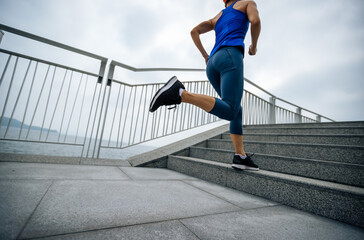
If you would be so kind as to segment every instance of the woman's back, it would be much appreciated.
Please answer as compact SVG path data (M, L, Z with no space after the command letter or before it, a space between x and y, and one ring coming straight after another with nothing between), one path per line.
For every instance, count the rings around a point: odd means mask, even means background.
M211 52L210 57L222 46L240 46L244 48L244 40L249 27L249 20L246 14L234 8L236 2L228 7L222 11L222 14L217 21L215 27L215 33L216 39L214 48Z

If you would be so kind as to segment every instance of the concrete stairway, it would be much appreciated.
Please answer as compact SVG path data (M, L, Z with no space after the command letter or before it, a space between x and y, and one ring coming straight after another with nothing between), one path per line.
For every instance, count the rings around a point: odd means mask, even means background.
M258 125L244 127L244 145L246 153L256 153L253 157L254 162L259 165L261 171L239 171L231 168L231 164L234 153L234 149L228 133L222 134L213 138L190 147L176 154L168 156L167 167L173 170L232 188L253 194L306 211L361 227L364 227L364 122L336 122L333 123Z

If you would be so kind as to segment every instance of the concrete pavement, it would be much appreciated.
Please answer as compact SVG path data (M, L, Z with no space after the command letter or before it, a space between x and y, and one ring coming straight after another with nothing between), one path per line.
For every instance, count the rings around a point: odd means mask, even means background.
M30 163L0 162L0 239L160 239L357 239L364 239L364 230L353 226L304 212L261 198L210 183L166 169L101 166L71 165Z

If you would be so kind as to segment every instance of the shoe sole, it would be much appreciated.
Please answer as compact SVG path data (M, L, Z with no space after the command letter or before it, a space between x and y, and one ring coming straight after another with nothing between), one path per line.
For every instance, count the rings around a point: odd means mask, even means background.
M153 96L152 102L151 102L149 111L152 112L154 112L156 109L153 111L152 110L153 107L156 101L159 97L160 95L166 91L172 86L173 86L174 83L178 81L177 77L175 76L173 76L162 88L158 90L154 97Z
M242 170L248 170L259 171L259 168L250 167L245 165L233 164L232 163L232 167L235 169Z

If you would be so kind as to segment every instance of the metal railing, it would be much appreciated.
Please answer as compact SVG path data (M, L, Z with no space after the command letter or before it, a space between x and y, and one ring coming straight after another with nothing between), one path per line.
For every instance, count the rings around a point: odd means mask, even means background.
M1 30L43 43L94 59L100 62L100 67L95 73L52 62L3 49L0 49L0 140L7 141L37 143L74 146L79 148L78 156L82 158L100 158L100 149L120 149L203 125L218 121L219 119L194 106L187 104L181 104L176 110L168 110L164 106L152 114L148 111L150 101L153 95L164 83L132 84L121 81L114 76L116 68L136 72L173 72L203 72L205 69L171 68L137 68L115 61L111 61L108 66L106 58L19 30L0 24ZM334 121L275 96L247 79L244 80L248 84L267 95L265 99L245 89L242 100L244 125L259 124L293 123L319 122L323 119ZM206 79L201 81L183 81L188 91L214 96L218 96Z

